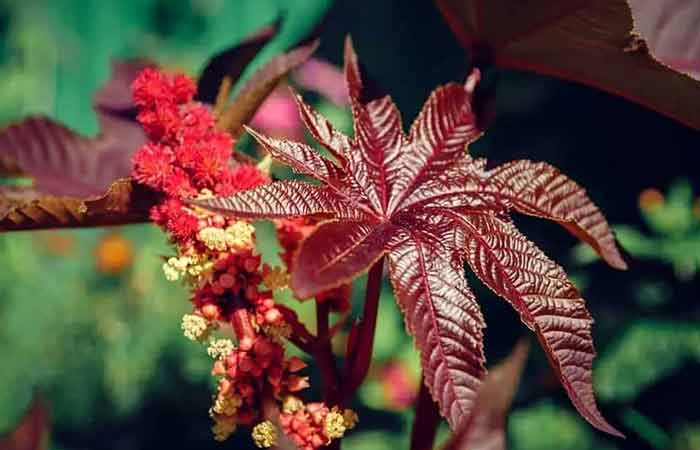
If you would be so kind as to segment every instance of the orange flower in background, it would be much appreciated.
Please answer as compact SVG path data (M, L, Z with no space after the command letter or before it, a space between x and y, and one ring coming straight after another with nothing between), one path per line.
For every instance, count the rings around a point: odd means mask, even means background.
M409 407L413 404L418 392L419 383L415 375L407 365L400 361L396 360L387 362L380 370L379 375L379 380L381 384L385 402L387 408L393 410L401 410Z
M134 252L132 243L119 234L114 233L105 235L101 238L96 247L94 253L96 266L99 271L106 274L113 275L119 274L131 265L133 261Z
M665 200L663 195L658 189L654 188L648 188L641 191L638 200L639 208L644 211L652 211L659 208L663 205Z
M63 256L68 254L75 248L76 240L73 234L59 231L48 231L37 234L38 242L50 253L57 256Z

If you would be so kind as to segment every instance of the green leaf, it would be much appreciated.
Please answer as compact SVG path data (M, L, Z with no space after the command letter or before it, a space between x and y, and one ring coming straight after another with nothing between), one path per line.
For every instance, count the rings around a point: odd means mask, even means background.
M624 402L632 401L645 389L664 377L670 375L686 361L700 362L700 324L691 322L667 321L639 321L627 328L617 340L601 355L595 374L597 392L602 399Z

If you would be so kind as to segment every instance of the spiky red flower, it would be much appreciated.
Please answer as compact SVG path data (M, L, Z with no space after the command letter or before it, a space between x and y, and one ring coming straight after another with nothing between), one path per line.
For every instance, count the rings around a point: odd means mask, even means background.
M333 162L303 144L269 138L248 130L272 156L319 182L284 181L266 185L229 197L201 201L196 204L233 217L277 219L302 216L328 219L303 241L294 261L291 284L298 298L306 298L349 281L387 256L395 295L420 350L425 381L445 417L454 428L469 414L485 374L483 346L483 318L463 272L465 261L479 278L515 308L525 325L535 332L576 409L595 427L616 435L621 434L607 423L597 408L592 385L592 363L595 353L591 334L592 322L583 299L561 269L515 228L508 214L515 211L555 221L591 245L612 267L625 268L608 224L582 188L548 164L517 161L488 171L484 161L471 158L464 148L480 136L471 107L472 96L480 74L475 70L463 85L452 83L434 90L407 135L402 132L399 111L388 96L363 103L359 65L349 40L346 47L345 70L355 127L355 138L345 136L298 98L301 116L313 136L335 157Z
M152 188L158 190L163 189L165 182L173 171L173 164L175 160L175 156L171 148L155 143L148 142L133 157L133 176L135 180Z
M237 192L245 190L268 183L270 180L268 176L255 166L250 164L241 164L233 168L227 168L222 173L218 181L214 186L214 193L219 196L226 196L231 195Z
M158 106L170 103L183 104L191 101L196 91L196 86L190 78L182 74L178 74L171 76L154 67L147 67L141 71L132 84L132 91L134 102L141 110L154 109Z

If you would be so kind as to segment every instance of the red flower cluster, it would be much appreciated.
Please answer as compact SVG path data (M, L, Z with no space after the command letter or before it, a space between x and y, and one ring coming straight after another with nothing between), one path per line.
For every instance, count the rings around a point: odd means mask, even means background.
M294 256L303 240L313 232L317 226L317 222L308 217L298 217L300 218L282 219L276 221L276 227L277 237L282 247L282 251L279 256L287 268L288 272L291 272L293 263ZM318 301L325 302L329 302L331 310L335 312L344 312L349 311L350 307L351 285L345 284L333 289L328 290L323 292L316 297Z
M342 413L336 408L330 409L322 403L310 403L303 406L290 404L280 416L280 423L285 434L302 450L314 450L329 444L332 440L343 436L346 430L354 427L357 420L356 415L351 410L346 410Z
M282 251L279 256L290 272L293 264L293 256L298 249L302 240L312 233L316 227L316 222L309 218L305 217L298 217L300 218L281 219L276 222L276 226L277 238L282 248Z
M230 166L233 139L226 133L216 130L214 118L206 106L192 101L196 87L190 79L181 75L169 76L155 69L145 69L133 83L133 95L139 110L138 119L150 139L133 158L133 179L165 195L162 201L151 210L151 218L168 233L180 254L168 259L163 267L167 279L174 281L181 279L192 287L193 313L183 317L182 329L188 338L208 344L208 353L215 359L212 374L221 377L210 413L215 422L213 429L216 440L225 440L239 425L255 425L252 438L259 447L274 445L277 430L263 415L263 403L271 401L283 404L285 399L293 398L303 407L303 403L291 395L309 386L308 379L296 374L307 365L299 358L286 359L282 338L289 337L291 331L283 313L273 299L272 290L286 284L286 274L261 265L261 257L255 252L253 228L249 223L189 206L184 202L189 199L224 196L268 182L268 177L253 165ZM291 227L285 248L290 255L314 225L308 224L309 230ZM211 333L219 327L230 327L237 343L225 338L215 339ZM321 442L328 443L333 436L326 436Z
M149 140L133 158L133 179L167 195L168 199L152 211L152 220L172 233L176 242L191 243L194 235L205 224L197 222L191 213L184 208L180 200L194 198L202 194L227 195L268 182L268 178L254 166L242 165L231 167L230 162L233 142L229 134L216 130L214 118L206 105L191 101L197 89L192 80L182 75L169 76L153 68L146 68L134 81L132 87L135 104L139 107L138 120L145 130Z

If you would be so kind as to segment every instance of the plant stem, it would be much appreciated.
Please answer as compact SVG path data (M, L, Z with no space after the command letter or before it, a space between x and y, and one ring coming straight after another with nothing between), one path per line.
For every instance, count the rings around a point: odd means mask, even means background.
M365 300L363 310L363 316L356 331L356 339L351 341L352 347L348 349L341 400L345 400L351 397L364 380L370 368L376 325L379 300L382 282L384 256L371 267L368 275Z
M437 406L424 382L423 376L421 375L420 389L415 408L416 412L411 435L411 450L432 450L440 417Z
M327 301L320 301L316 300L316 307L317 333L314 349L314 356L318 365L323 383L323 390L322 394L326 403L330 405L334 405L338 403L339 382L337 369L334 356L332 352L331 339L329 332L329 322L330 306Z

